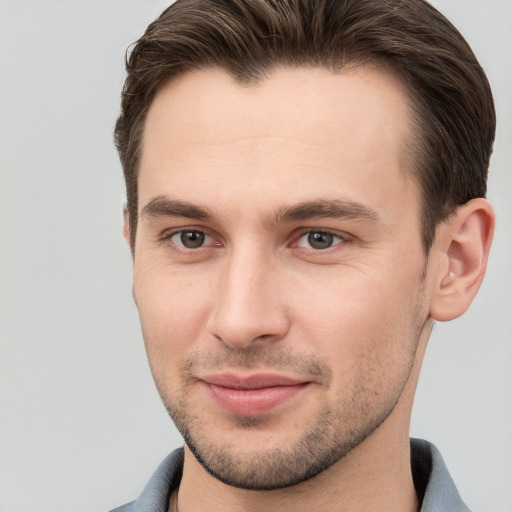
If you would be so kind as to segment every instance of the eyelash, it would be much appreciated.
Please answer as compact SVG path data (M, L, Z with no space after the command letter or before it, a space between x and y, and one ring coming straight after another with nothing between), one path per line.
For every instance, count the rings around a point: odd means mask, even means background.
M337 233L329 230L323 229L307 229L309 230L302 231L292 244L302 248L308 251L316 253L321 253L326 252L330 250L336 250L337 246L345 244L349 241L348 235L342 234ZM317 248L311 247L311 240L309 240L309 247L302 247L298 245L301 240L306 236L310 237L312 235L320 235L324 237L326 236L332 238L332 243L328 247L322 248Z
M205 231L200 229L194 228L186 228L175 231L167 232L160 237L160 241L170 246L174 251L178 251L188 253L195 251L202 248L206 248L204 244L199 245L198 247L194 248L187 247L173 240L174 237L178 235L182 235L186 233L193 233L198 234L206 238L206 237L210 238L215 241L215 237L211 236ZM215 246L219 246L222 245L218 242L215 242Z
M297 247L305 251L316 254L324 253L339 249L338 246L343 245L350 241L351 237L344 233L343 234L325 229L313 229L309 228L300 231L297 235L293 237L293 241L287 246L292 247ZM166 232L160 237L160 241L170 246L175 251L185 253L189 253L210 247L211 245L202 244L194 248L185 246L172 239L176 236L188 233L194 233L210 238L214 241L217 239L202 229L194 228L183 228L176 231ZM334 240L332 244L325 248L304 247L299 245L300 240L307 236L310 236L314 234L330 237ZM214 246L220 247L222 244L219 242L215 242Z

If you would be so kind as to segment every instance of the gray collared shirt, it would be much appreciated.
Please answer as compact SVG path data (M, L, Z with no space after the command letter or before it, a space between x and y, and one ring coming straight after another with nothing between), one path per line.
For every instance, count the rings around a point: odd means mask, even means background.
M419 498L422 502L420 512L470 512L468 507L463 502L445 465L441 455L435 446L423 440L411 439L411 464L414 482ZM110 512L167 512L171 493L178 486L181 479L184 457L184 451L182 447L168 455L157 469L138 498L134 501L113 510Z

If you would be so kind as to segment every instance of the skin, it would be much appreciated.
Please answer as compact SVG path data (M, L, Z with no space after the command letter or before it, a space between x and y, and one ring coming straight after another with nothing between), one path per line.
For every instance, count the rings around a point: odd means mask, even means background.
M473 200L439 228L428 260L423 252L419 228L419 190L407 171L409 163L401 150L411 129L407 93L393 77L377 67L358 67L334 75L323 69L279 69L257 85L243 86L219 69L190 72L165 85L155 97L146 121L139 180L139 217L134 252L134 296L139 312L150 366L163 401L186 440L184 472L177 499L180 512L207 510L376 510L411 511L419 508L409 465L409 418L421 362L434 319L447 320L459 315L469 306L483 275L493 227L492 211L484 200ZM209 375L221 372L245 376L260 372L278 374L305 383L298 393L265 413L232 413L217 405L204 382ZM192 232L197 246L190 245L184 231ZM323 244L311 246L314 232Z

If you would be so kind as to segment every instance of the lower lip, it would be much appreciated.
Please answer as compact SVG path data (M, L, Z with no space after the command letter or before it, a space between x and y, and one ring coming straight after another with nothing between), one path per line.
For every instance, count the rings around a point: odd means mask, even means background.
M222 408L228 412L243 415L257 415L267 413L288 401L301 392L309 383L304 383L293 385L275 386L256 389L238 389L228 388L209 383L205 383L213 400Z

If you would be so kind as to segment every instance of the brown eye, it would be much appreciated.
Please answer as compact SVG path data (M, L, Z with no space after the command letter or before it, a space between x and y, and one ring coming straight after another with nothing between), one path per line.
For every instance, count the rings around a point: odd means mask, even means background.
M193 249L198 248L204 245L206 240L208 236L204 233L200 231L192 230L186 230L174 234L171 238L172 241L178 245L180 245L188 249Z
M312 248L317 249L325 249L331 247L333 243L333 235L329 233L323 232L311 232L308 236L308 242Z
M304 234L299 240L297 244L300 247L311 248L317 250L324 250L329 248L335 245L343 242L343 239L339 236L327 231L311 231Z

